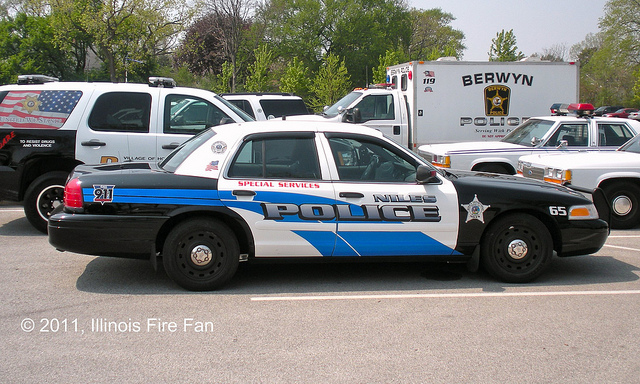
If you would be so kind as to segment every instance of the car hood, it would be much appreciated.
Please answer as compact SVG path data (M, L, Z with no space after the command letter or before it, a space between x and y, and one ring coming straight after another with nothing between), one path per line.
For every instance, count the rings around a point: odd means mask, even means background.
M418 153L422 153L443 154L473 152L488 150L506 150L523 149L527 147L518 144L514 144L500 141L483 141L479 142L464 142L440 144L423 145L418 147Z
M518 160L536 167L550 167L562 169L600 169L617 168L615 169L635 167L633 168L640 168L640 154L631 152L621 151L608 151L604 152L596 152L550 155L538 154L540 155L528 155L520 157Z

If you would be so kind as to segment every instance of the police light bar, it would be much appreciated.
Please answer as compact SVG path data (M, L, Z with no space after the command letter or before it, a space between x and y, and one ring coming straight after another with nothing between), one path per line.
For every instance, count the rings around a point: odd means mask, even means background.
M593 105L588 103L573 103L568 106L568 111L574 113L579 116L588 116L592 115L595 109Z
M173 78L161 77L149 77L148 82L149 82L149 86L154 87L156 87L173 88L177 86L177 84Z
M18 77L17 84L43 84L49 82L55 82L59 81L59 79L55 77L46 76L44 75L19 75Z
M370 84L368 88L371 89L395 89L396 85L397 84L391 83L380 83L376 84Z

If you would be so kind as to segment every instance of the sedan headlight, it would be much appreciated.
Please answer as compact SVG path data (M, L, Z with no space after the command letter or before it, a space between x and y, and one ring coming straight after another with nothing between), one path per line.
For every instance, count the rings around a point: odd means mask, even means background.
M568 217L569 220L585 220L598 219L599 215L596 208L594 204L588 205L582 205L572 206L569 208Z
M546 167L544 174L544 180L550 182L562 184L567 184L571 182L572 176L572 171L563 169L554 168Z

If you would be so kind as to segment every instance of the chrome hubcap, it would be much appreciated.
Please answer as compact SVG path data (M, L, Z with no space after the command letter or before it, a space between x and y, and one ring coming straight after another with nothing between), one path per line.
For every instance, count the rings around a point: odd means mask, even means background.
M616 215L623 216L629 214L632 209L632 202L629 197L623 195L615 198L612 202L612 207Z
M517 239L510 242L508 246L508 253L510 257L516 260L520 260L526 257L528 252L528 248L526 242L519 239Z
M212 258L212 252L210 248L204 245L198 245L193 248L190 255L192 261L195 265L200 266L204 266L211 262Z

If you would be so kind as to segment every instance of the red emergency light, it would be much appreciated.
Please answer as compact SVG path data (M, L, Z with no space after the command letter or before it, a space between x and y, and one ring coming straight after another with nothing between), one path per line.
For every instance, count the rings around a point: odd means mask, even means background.
M588 116L592 115L592 114L595 109L593 105L588 103L571 103L573 104L569 104L568 108L567 108L569 112L574 113L579 116Z

